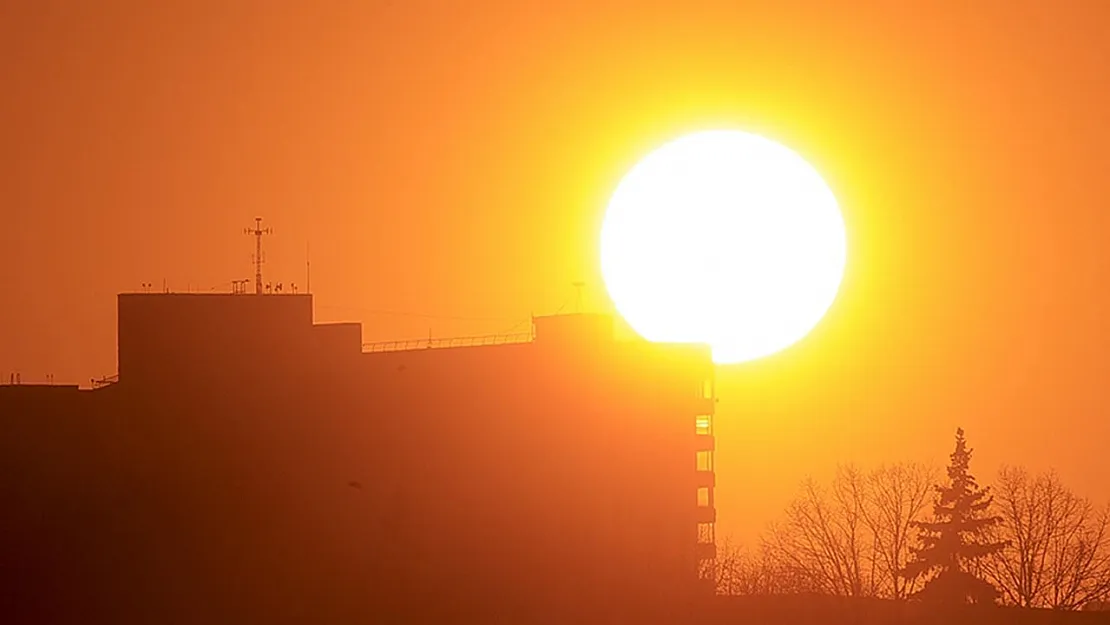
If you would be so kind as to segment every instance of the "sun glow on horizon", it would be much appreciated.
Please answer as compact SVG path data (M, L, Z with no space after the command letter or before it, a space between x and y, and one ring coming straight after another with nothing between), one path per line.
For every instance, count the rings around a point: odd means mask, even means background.
M744 362L773 354L799 341L815 327L834 301L843 275L846 257L846 230L836 199L817 171L790 149L767 139L742 131L722 130L694 133L668 143L647 155L621 180L608 205L601 232L601 268L607 289L619 312L638 334L654 342L707 342L712 348L714 361L721 364Z

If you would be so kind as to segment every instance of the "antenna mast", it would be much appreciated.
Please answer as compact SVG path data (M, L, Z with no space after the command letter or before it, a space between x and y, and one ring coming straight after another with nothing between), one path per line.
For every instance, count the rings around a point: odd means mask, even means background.
M262 271L263 258L262 255L262 236L265 234L272 234L271 228L261 228L262 217L255 217L255 228L248 228L244 230L245 234L255 235L256 241L256 251L254 256L255 266L255 294L260 296L263 292Z

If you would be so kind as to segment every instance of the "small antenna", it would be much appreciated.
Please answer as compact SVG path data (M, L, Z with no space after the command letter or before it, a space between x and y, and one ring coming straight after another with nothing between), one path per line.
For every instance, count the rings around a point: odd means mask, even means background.
M310 263L309 244L306 239L306 284L305 293L311 293L310 270Z
M255 236L256 240L256 250L254 258L255 264L255 294L259 295L263 294L262 269L263 260L262 253L262 236L265 234L272 234L272 229L268 227L262 228L262 217L255 217L255 227L244 229L244 233Z
M585 285L585 283L581 281L576 281L572 283L576 290L576 297L575 312L577 313L581 312L582 290Z

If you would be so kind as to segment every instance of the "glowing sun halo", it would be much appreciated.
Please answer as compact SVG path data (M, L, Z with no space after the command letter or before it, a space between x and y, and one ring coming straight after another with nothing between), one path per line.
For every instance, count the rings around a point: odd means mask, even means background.
M619 312L636 332L650 341L709 343L716 363L736 363L755 359L780 351L804 337L819 322L835 299L844 271L846 251L845 227L835 198L819 174L796 153L772 141L743 131L698 132L672 141L649 154L623 178L608 205L601 232L601 269L607 288Z

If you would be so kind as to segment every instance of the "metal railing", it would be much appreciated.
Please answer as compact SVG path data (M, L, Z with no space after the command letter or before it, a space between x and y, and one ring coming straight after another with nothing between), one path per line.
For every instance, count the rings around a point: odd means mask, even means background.
M442 338L429 338L365 343L362 347L364 353L368 353L447 348L527 343L533 340L533 333L529 333Z

